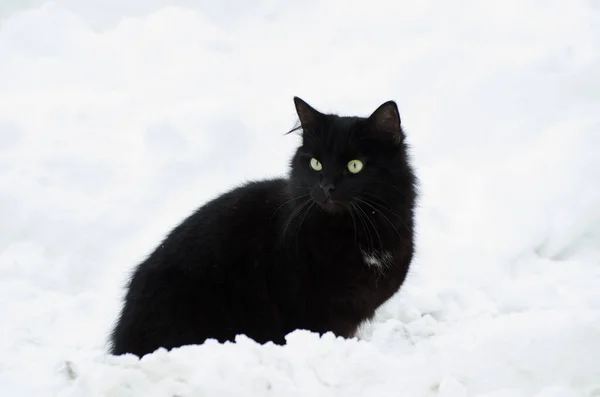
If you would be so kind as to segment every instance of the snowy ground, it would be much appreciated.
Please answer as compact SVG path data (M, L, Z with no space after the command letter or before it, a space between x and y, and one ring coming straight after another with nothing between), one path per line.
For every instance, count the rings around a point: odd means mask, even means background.
M340 396L543 397L600 396L600 3L594 0L420 1L276 1L58 0L54 2L5 0L0 5L0 351L0 396ZM106 338L117 312L126 275L157 243L163 234L204 201L242 181L283 174L298 138L282 134L295 123L292 95L299 95L320 110L367 114L389 98L398 102L421 182L422 197L418 217L418 254L405 289L382 309L376 321L363 329L361 340L346 341L299 331L290 335L287 347L259 346L242 336L236 344L209 344L159 352L142 359L106 356Z

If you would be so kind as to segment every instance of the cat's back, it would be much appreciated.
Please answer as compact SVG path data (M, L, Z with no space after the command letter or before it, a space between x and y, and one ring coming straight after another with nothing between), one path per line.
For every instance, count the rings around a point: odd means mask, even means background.
M163 254L176 260L173 262L183 265L191 261L190 266L198 267L200 259L213 263L223 261L226 256L229 262L236 256L246 255L248 250L262 250L267 245L271 245L277 233L277 227L283 207L289 196L285 179L272 179L247 183L231 190L206 203L173 229L153 255L158 260Z
M201 226L201 223L214 226L211 222L217 222L225 220L238 224L247 222L255 218L263 216L270 212L273 207L285 202L285 198L288 194L286 180L282 179L269 179L271 180L255 181L249 182L222 194L202 206L180 225L184 228L192 226ZM176 228L173 232L178 232Z

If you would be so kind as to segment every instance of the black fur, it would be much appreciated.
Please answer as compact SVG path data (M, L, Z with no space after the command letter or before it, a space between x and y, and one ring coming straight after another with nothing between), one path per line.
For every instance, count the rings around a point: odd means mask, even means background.
M296 329L306 329L321 333L329 331L344 337L352 337L361 323L373 316L376 309L398 291L406 277L413 254L413 213L416 197L416 179L410 166L396 103L390 101L383 104L368 118L339 116L320 113L298 98L294 99L302 130L303 141L292 160L289 178L253 182L237 188L207 203L174 229L147 259L137 267L130 280L123 308L111 338L113 354L131 353L141 356L162 347L171 348L189 344L202 344L208 337L223 341L233 340L237 334L244 334L261 343L269 341L284 345L286 334ZM364 168L357 174L350 173L346 165L353 159L363 160ZM323 170L316 171L309 165L312 157L320 161Z

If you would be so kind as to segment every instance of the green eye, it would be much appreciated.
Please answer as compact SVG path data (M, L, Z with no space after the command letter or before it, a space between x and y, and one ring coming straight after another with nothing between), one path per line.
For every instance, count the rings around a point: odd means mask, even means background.
M360 172L363 169L364 165L362 161L358 160L352 160L348 163L347 167L350 172L354 174L356 174Z
M316 171L319 171L323 169L322 165L317 159L313 158L311 158L310 163L311 168Z

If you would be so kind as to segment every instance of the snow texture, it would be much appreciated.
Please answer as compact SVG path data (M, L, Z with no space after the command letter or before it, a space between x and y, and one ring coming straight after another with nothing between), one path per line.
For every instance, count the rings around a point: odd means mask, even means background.
M594 0L418 1L324 1L60 0L54 2L3 0L0 7L0 393L1 397L190 396L295 396L600 397L600 3ZM119 309L124 283L132 268L151 251L167 231L202 203L240 182L284 174L299 137L283 135L295 124L292 96L299 95L320 110L366 115L387 99L397 100L421 183L416 257L405 287L379 311L375 321L363 327L359 340L344 340L297 331L289 335L287 346L259 345L241 335L236 343L214 343L157 352L140 360L131 356L113 357L106 354L106 339Z

